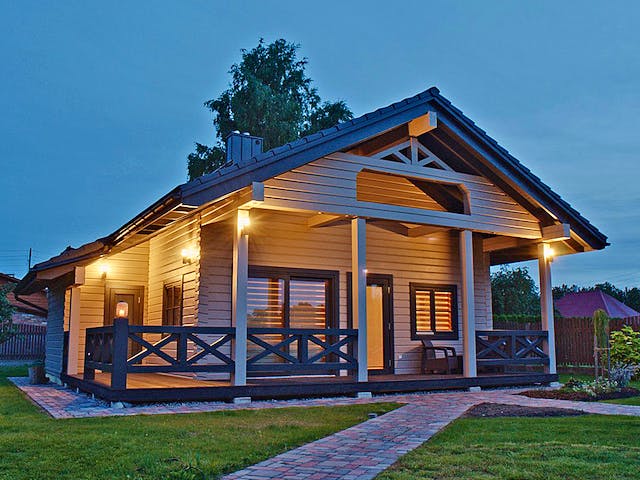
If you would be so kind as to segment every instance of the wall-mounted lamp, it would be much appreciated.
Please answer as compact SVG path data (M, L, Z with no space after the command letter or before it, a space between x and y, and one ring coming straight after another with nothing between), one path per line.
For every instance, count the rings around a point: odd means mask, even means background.
M197 254L194 248L184 248L181 252L182 259L184 265L193 263L196 260Z
M103 279L106 279L110 269L109 270L109 265L106 263L101 263L99 266L99 271Z
M249 212L248 210L239 210L238 213L238 227L239 231L244 233L245 230L249 227L251 223L250 219Z
M116 304L116 318L128 318L129 312L129 307L127 302L121 301Z
M544 250L544 259L547 261L552 262L554 258L555 254L554 250L549 244L545 243L543 248Z

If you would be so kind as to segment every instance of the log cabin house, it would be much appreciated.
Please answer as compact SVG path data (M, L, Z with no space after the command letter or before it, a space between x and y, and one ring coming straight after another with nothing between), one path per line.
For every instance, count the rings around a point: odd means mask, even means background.
M550 266L553 256L604 249L608 239L438 92L435 87L415 96L263 153L261 138L233 132L227 140L227 164L215 172L178 186L112 234L34 266L16 288L23 295L47 287L49 303L46 370L51 379L114 401L220 400L409 391L556 382ZM493 331L489 266L534 259L540 264L543 331Z

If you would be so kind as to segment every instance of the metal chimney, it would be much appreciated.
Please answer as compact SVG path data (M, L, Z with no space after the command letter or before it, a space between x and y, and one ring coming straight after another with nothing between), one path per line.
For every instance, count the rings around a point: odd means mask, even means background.
M253 157L262 153L263 138L250 135L248 132L242 133L238 131L234 131L226 138L226 155L227 163L243 164L244 163Z

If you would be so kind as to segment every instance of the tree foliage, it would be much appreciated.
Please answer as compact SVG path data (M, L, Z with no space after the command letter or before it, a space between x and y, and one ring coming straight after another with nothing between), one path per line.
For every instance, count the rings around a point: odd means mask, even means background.
M540 315L540 303L538 290L533 279L529 273L528 268L524 267L511 268L504 266L499 270L491 275L492 303L493 315Z
M612 364L620 366L631 366L636 367L640 366L640 332L636 331L629 325L624 325L620 331L615 331L611 333L611 348L610 352Z
M263 39L251 50L242 49L242 60L230 68L231 80L230 85L218 98L207 101L204 105L213 113L213 121L216 131L217 143L211 147L196 142L196 150L188 156L188 173L190 180L219 168L225 161L225 138L232 132L236 130L263 137L265 150L278 146L352 118L352 113L344 101L330 102L322 101L305 70L308 62L306 58L298 58L299 45L279 39L267 45Z
M13 284L6 284L0 288L0 344L7 340L15 334L15 328L12 321L12 316L15 310L6 296L13 290Z

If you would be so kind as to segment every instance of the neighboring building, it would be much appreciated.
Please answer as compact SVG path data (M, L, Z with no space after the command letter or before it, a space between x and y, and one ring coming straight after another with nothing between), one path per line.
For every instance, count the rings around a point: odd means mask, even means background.
M30 294L16 297L16 295L12 292L7 295L9 302L15 309L13 316L13 323L17 324L38 325L46 325L48 310L47 300L45 292L41 290ZM10 275L0 273L0 288L7 284L12 284L17 285L20 280Z
M553 328L550 256L600 250L607 245L606 237L434 89L430 90L323 131L263 153L261 138L233 133L227 140L228 163L217 171L175 188L112 234L34 266L16 289L25 295L49 287L49 317L46 367L49 377L111 400L136 401L216 399L407 391L556 381ZM492 332L490 265L538 259L542 281L543 333ZM430 356L434 348L453 347L461 355L462 375L429 375L444 369ZM480 366L540 365L546 372L477 375ZM458 368L455 356L444 363L447 373Z
M599 290L570 293L555 302L555 308L562 317L569 318L587 317L591 318L596 310L600 309L606 312L610 318L617 318L640 317L640 313L611 296Z

